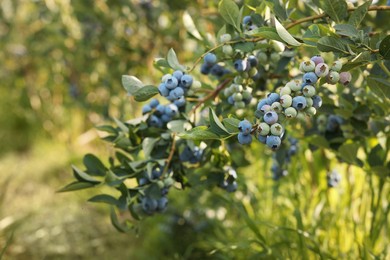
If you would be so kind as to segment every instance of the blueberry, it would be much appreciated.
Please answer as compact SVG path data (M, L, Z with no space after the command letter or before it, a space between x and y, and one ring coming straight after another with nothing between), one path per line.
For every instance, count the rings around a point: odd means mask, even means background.
M251 25L252 24L252 20L251 16L247 16L243 17L243 24L246 25Z
M152 179L157 179L161 177L163 170L161 167L155 167L152 171Z
M226 191L231 192L235 192L237 189L237 182L235 181L232 183L227 183L227 185L225 187Z
M218 64L216 64L211 67L210 74L217 77L221 77L225 74L225 70L224 67Z
M285 87L287 87L291 89L291 91L299 91L301 90L301 86L299 81L297 80L292 80L286 84Z
M215 54L211 53L207 53L204 57L204 62L208 64L213 65L217 62L217 58Z
M320 96L316 95L312 97L313 103L313 107L317 109L321 107L322 105L322 98Z
M201 66L200 71L202 74L207 75L209 74L211 70L211 66L209 64L203 63Z
M183 95L182 97L174 101L174 103L177 107L181 107L185 106L186 102L185 98Z
M338 72L341 70L342 66L342 65L341 61L337 60L334 62L333 63L330 69L333 71Z
M142 186L148 184L149 182L147 178L140 178L138 181L139 186Z
M330 115L328 118L326 128L326 130L330 132L334 132L338 130L336 129L339 129L341 124L342 124L342 118L338 116L334 115Z
M149 214L153 214L156 209L157 209L158 203L156 200L148 197L143 197L142 200L142 207L145 212L145 213Z
M168 204L168 199L165 197L160 197L162 198L158 199L157 204L157 210L160 212L164 211L167 208Z
M271 104L280 100L280 98L279 94L275 93L270 93L270 95L269 93L267 97L268 101L268 104Z
M315 95L316 93L316 92L315 88L311 85L307 85L303 87L302 92L305 97L311 97Z
M266 144L267 136L258 135L258 141L259 141L264 144Z
M183 75L181 79L181 84L186 88L192 87L191 86L193 82L193 77L187 74L185 75Z
M294 118L296 117L298 113L296 109L292 107L289 107L285 109L284 114L285 114L287 118Z
M145 114L151 112L152 108L149 104L147 104L143 106L142 109L142 114Z
M225 43L231 41L232 38L230 34L224 34L220 36L220 41L221 43Z
M227 101L228 101L229 104L234 105L235 102L233 96L229 96Z
M259 134L259 135L264 136L268 135L270 131L270 127L267 123L263 122L259 124L257 130Z
M181 98L181 96L182 98L184 94L184 90L180 87L178 87L174 89L170 92L170 96L171 95L177 100Z
M330 71L326 78L327 82L331 84L336 84L340 79L340 74L338 72L334 71Z
M273 111L270 111L266 113L265 114L263 118L265 122L266 123L270 125L271 125L277 122L278 121L278 117L277 113Z
M302 96L296 96L298 97L294 97L292 101L292 105L295 109L300 110L304 109L307 105L306 99Z
M304 72L310 72L314 71L316 65L315 65L314 61L310 60L308 61L303 61L300 65L300 70Z
M166 88L171 89L173 89L177 87L178 83L178 81L176 77L171 76L167 78L165 82Z
M158 115L161 115L165 113L165 106L161 104L159 104L158 106L157 104L156 111Z
M316 65L320 63L324 63L324 59L319 55L315 55L317 56L313 56L311 59L315 64Z
M163 114L161 117L162 122L167 123L171 121L172 119L172 117L167 115L168 114Z
M315 69L315 73L318 77L322 77L327 76L329 72L329 68L327 64L323 63L320 63L316 65Z
M154 99L151 99L150 103L149 103L151 108L155 108L159 105L159 101L157 99L153 98Z
M256 54L256 55L260 63L263 64L267 62L268 57L266 53L261 51Z
M266 104L265 106L264 104L260 110L262 113L265 113L271 110L272 109L271 106Z
M256 56L252 55L251 54L248 58L248 62L250 66L251 67L253 68L257 66L258 64L258 60Z
M313 72L308 72L303 75L303 83L309 84L313 84L317 82L318 78L316 74Z
M269 137L268 135L266 142L267 146L271 148L272 150L276 150L280 147L281 143L281 140L279 136L270 135Z
M267 104L268 104L268 100L267 99L263 99L261 100L260 100L257 106L257 110L259 110L260 111L263 106Z
M340 183L341 179L341 175L336 171L333 171L327 174L327 181L328 187L334 187L338 185Z
M179 70L177 70L172 74L174 78L175 77L178 81L180 81L182 76L183 76L183 72Z
M241 72L246 71L248 69L248 65L247 60L246 60L239 59L235 61L233 65L236 71Z
M238 127L239 131L245 135L247 135L251 133L252 128L252 124L247 120L244 120L240 122Z
M277 136L281 136L283 132L283 127L278 123L274 123L276 124L271 125L270 131L271 129L271 134Z
M252 141L252 137L249 133L249 135L246 135L240 132L238 135L238 140L240 144L246 145L251 143Z
M339 82L344 85L348 85L351 81L352 78L351 73L347 72L341 72L339 76L340 76Z
M162 128L163 124L162 120L156 116L154 115L152 115L149 120L149 122L150 126L160 128Z
M178 113L178 109L176 105L174 104L170 104L166 106L165 109L165 114L167 114L169 116L173 117L177 115Z
M291 106L292 104L292 97L289 95L283 95L282 97L281 95L280 101L279 101L283 108L287 108Z
M160 95L166 97L169 95L169 89L167 89L165 83L161 83L158 88Z

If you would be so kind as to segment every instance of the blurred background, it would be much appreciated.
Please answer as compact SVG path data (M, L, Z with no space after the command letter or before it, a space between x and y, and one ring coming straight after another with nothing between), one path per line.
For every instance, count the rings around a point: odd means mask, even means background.
M98 191L89 190L70 193L55 193L60 188L72 180L70 164L80 165L84 153L94 153L105 160L113 149L100 140L94 126L109 122L114 118L126 120L140 115L139 107L128 98L121 85L121 74L135 75L147 83L156 83L162 74L152 66L155 57L164 57L170 48L174 48L182 62L191 64L203 51L187 33L181 22L183 12L187 10L205 34L218 31L217 1L195 0L92 0L82 1L60 0L0 0L0 7L0 117L0 251L4 259L107 259L195 259L203 258L228 259L241 255L238 259L259 258L262 246L249 238L259 236L259 231L278 242L268 250L291 250L299 255L302 249L311 246L314 251L321 247L325 257L330 255L357 256L359 252L384 256L390 249L381 227L373 235L375 242L366 243L366 218L364 211L379 194L365 185L366 175L357 168L337 166L344 178L353 178L339 189L326 191L326 171L317 173L323 177L311 190L303 188L309 186L310 170L316 169L313 158L288 180L276 185L267 174L259 176L258 172L267 172L271 163L265 159L245 170L247 193L228 194L219 190L206 191L196 188L182 192L174 190L170 196L171 203L169 213L146 219L136 234L120 234L111 226L108 207L85 202ZM388 217L384 214L383 225L389 228ZM370 180L374 186L380 180ZM262 148L255 148L260 155ZM247 210L242 214L241 206Z

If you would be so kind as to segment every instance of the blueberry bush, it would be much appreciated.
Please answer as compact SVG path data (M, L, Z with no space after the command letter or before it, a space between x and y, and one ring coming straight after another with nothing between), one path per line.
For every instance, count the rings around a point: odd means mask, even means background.
M138 118L113 119L114 123L95 127L105 135L101 138L115 148L107 161L89 153L83 158L84 168L73 166L74 181L59 191L72 191L89 188L112 190L94 195L89 201L110 204L112 224L121 232L137 232L148 219L163 215L184 220L201 232L207 229L215 239L211 243L193 246L221 256L261 257L296 258L384 257L389 254L389 191L390 163L389 159L390 105L390 29L384 20L389 7L385 5L373 5L371 1L306 1L248 0L243 1L223 0L209 4L217 17L213 19L202 18L199 14L183 11L182 21L197 50L184 65L172 47L165 57L154 60L154 69L160 72L159 76L144 83L134 75L122 75L122 84L129 97L129 102L144 102ZM218 214L219 209L224 223L212 224L200 220L202 215ZM350 202L363 214L356 216L342 209ZM232 223L238 219L250 231L248 236ZM262 172L245 174L259 163ZM339 226L346 226L341 235L333 237ZM232 245L235 236L242 238L242 242ZM267 184L256 189L260 179ZM280 216L272 216L280 206ZM181 196L188 198L188 204L183 203Z

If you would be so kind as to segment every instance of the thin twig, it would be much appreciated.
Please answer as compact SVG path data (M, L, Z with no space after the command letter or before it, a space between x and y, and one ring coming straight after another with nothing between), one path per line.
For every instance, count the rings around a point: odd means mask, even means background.
M176 149L176 134L175 131L172 135L172 142L169 155L166 161L166 164L164 168L163 172L161 176L163 176L168 172L169 166L170 163L173 157L174 153Z

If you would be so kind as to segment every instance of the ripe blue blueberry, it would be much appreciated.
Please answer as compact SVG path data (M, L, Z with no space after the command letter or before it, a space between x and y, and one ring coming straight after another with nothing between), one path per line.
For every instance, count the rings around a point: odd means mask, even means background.
M306 99L302 96L298 96L294 97L292 101L292 105L295 109L300 110L304 109L307 105Z
M162 120L156 116L154 115L152 115L149 120L149 122L150 126L160 128L162 128L163 124Z
M162 122L167 123L171 121L172 119L172 117L167 115L168 114L163 114L161 117Z
M341 179L341 175L336 171L333 171L327 174L327 181L328 187L334 187L338 186L339 182L340 184Z
M216 64L211 67L210 74L217 77L222 77L226 72L226 71L223 66L219 65L220 64Z
M245 135L247 135L251 133L252 128L252 124L247 120L244 120L240 122L238 127L239 131Z
M233 96L229 96L227 101L228 101L229 104L234 105L235 102Z
M260 100L257 106L257 110L261 111L261 109L264 105L268 104L268 100L267 99L264 99Z
M142 114L145 114L151 112L152 108L149 104L147 104L143 106L142 109Z
M183 76L183 72L179 70L175 70L177 71L173 72L172 76L173 74L173 78L174 77L179 81L180 81L182 76Z
M165 83L161 83L158 88L160 95L166 97L169 95L169 89L167 89Z
M252 55L251 54L248 58L248 62L250 66L251 67L253 68L257 66L258 64L258 60L256 56Z
M202 74L207 75L209 74L211 70L211 66L209 64L203 63L201 66L200 71Z
M257 140L264 144L266 144L267 136L259 135L258 136L257 138L259 139Z
M158 115L161 115L165 113L165 106L160 104L156 107L156 111Z
M178 81L176 77L170 76L169 78L168 76L165 82L166 87L169 89L173 89L177 87L178 83Z
M247 16L243 17L243 24L246 25L251 25L252 24L252 20L251 16Z
M308 72L303 75L303 83L309 84L313 84L317 82L318 78L316 74L313 72Z
M181 85L186 88L192 87L191 86L193 82L193 80L192 76L191 76L187 74L185 75L183 75L181 79Z
M263 118L265 123L269 124L270 125L271 125L277 122L278 120L278 116L276 112L272 111L268 111L267 114L266 112Z
M157 179L161 177L163 169L160 167L155 167L152 171L152 179Z
M280 98L279 94L275 93L271 93L267 95L268 102L266 103L271 104L275 102L277 102L281 99Z
M235 181L231 183L227 183L227 185L225 187L226 191L231 192L235 192L237 189L237 182Z
M312 97L313 103L313 107L317 109L321 107L322 105L322 98L320 96L316 95Z
M326 130L330 132L334 132L338 130L343 121L341 117L334 115L330 115L328 118L326 128Z
M156 209L157 209L158 203L156 200L148 197L143 197L141 203L142 203L142 207L145 213L149 214L153 214Z
M170 96L171 94L176 100L181 98L181 96L182 98L184 94L184 90L180 87L178 87L174 89L170 92Z
M215 54L211 53L207 53L204 57L204 62L208 64L213 65L217 62L217 58Z
M162 198L158 199L157 204L157 211L161 212L165 210L167 208L168 204L168 199L165 197L160 197Z
M238 140L240 144L247 145L251 143L252 141L252 137L249 133L249 135L245 135L245 134L240 132L238 135Z
M276 150L280 147L281 143L281 138L278 136L270 135L269 137L268 135L266 142L267 146L271 148L272 150Z
M184 96L182 96L182 97L174 101L174 104L178 107L183 107L185 105L186 101Z
M151 107L151 108L155 108L159 105L159 101L157 99L153 98L154 99L151 99L150 103L149 103Z
M324 63L324 59L319 55L315 55L317 56L313 56L311 59L315 64L316 65L320 63Z
M174 104L170 104L166 106L165 109L165 113L169 116L173 117L177 115L178 113L178 109L176 105Z
M233 65L236 71L241 72L246 71L248 67L248 65L247 60L246 60L239 59L235 61Z

